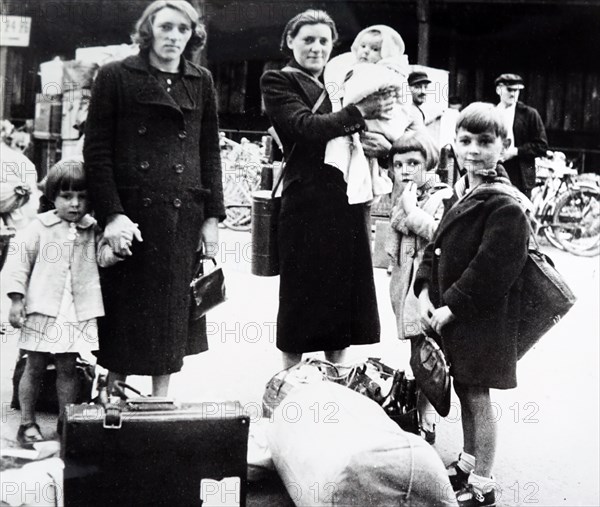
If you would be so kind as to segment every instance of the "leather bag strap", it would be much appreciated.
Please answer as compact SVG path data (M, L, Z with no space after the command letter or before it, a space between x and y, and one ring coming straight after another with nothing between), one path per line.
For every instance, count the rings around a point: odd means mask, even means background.
M297 144L295 143L289 153L287 161L283 161L281 170L279 175L277 181L273 187L271 197L274 198L278 188L282 182L287 164L295 150ZM317 111L327 96L327 91L323 88L322 92L313 106L311 110L313 114ZM291 71L298 72L305 74L301 71L297 69L291 67L287 67L281 70L289 72ZM315 79L320 85L321 83Z

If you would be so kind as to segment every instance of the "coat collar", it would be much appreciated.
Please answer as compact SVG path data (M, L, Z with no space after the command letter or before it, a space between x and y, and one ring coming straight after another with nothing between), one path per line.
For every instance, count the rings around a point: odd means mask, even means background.
M140 103L156 105L172 108L182 115L182 109L190 110L196 109L197 105L190 88L191 83L185 78L200 78L202 75L200 69L193 64L182 58L182 72L183 76L182 83L187 93L180 98L179 105L172 97L160 84L156 78L150 71L150 65L147 56L143 55L134 55L123 60L123 66L127 68L145 75L145 83L138 89L136 97Z
M138 54L126 58L121 62L124 66L130 69L140 71L149 74L150 72L150 66L148 58L145 54ZM198 67L184 58L182 58L182 66L183 76L188 77L194 77L198 78L202 77L202 73Z
M37 215L38 220L45 226L49 227L53 226L62 222L62 219L58 217L55 210L51 210ZM96 224L96 220L88 214L87 214L82 217L80 221L76 223L76 227L80 229L88 229Z

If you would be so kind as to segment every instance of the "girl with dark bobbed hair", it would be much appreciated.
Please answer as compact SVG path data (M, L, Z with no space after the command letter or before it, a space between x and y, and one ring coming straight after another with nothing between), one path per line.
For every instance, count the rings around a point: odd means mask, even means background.
M134 38L140 45L140 54L106 65L99 70L94 87L87 120L84 153L89 191L99 223L105 224L105 238L113 249L127 260L101 274L106 316L100 320L98 362L109 370L109 386L131 374L153 376L153 395L167 395L170 374L181 370L184 356L207 350L205 319L190 323L190 284L193 274L198 250L201 246L206 255L215 256L218 239L218 222L224 218L224 212L215 89L210 72L183 56L204 45L206 34L195 9L185 1L161 1L150 3L137 23Z

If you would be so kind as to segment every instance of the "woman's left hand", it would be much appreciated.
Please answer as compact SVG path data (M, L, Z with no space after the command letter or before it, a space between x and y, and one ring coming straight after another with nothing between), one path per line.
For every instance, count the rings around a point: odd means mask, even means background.
M361 144L365 154L367 157L376 158L387 157L392 146L385 136L379 133L365 131L360 134Z
M207 218L202 225L200 245L198 246L198 250L203 250L205 257L213 258L217 256L219 247L218 246L218 218Z
M437 334L441 336L442 332L442 328L447 324L456 319L454 315L448 306L444 306L435 310L432 315L430 321L431 325L433 329Z

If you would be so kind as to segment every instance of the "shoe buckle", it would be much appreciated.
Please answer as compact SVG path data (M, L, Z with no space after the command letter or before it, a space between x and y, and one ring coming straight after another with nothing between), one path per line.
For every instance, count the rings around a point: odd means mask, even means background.
M474 490L473 489L473 493L476 500L481 503L484 502L485 498L483 494L478 491Z

